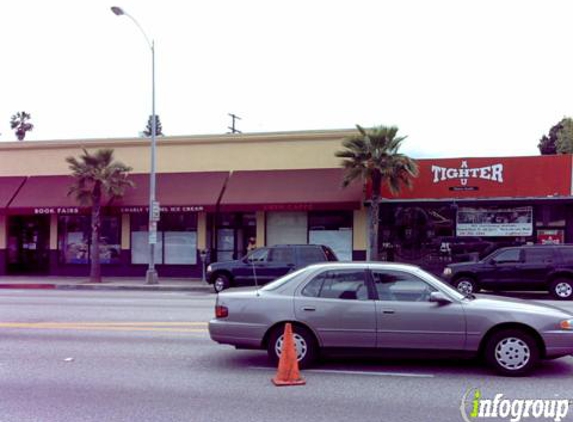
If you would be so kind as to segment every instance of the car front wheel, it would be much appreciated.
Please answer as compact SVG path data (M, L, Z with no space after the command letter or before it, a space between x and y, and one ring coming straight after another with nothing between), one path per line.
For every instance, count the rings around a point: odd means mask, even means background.
M550 286L550 292L553 297L559 300L571 300L573 297L573 282L571 279L563 278L558 278L553 281Z
M292 325L293 337L296 349L297 360L300 368L306 368L312 365L318 355L318 346L314 335L306 328L300 326ZM274 329L270 336L267 348L269 359L273 365L277 364L281 355L284 342L284 325L280 325Z
M213 284L214 290L218 293L230 287L230 280L228 276L224 274L216 274Z
M469 277L462 277L455 281L454 285L459 292L465 295L476 293L480 290L475 280Z
M533 337L526 332L518 329L507 329L495 333L487 342L485 350L485 357L489 365L500 374L508 376L520 376L525 375L531 371L538 363L540 354L538 345Z

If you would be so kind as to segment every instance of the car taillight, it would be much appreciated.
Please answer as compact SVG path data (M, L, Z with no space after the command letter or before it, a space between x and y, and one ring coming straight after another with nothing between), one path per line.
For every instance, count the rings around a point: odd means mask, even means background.
M224 306L218 305L216 306L215 307L215 314L216 318L224 318L228 316L228 308Z

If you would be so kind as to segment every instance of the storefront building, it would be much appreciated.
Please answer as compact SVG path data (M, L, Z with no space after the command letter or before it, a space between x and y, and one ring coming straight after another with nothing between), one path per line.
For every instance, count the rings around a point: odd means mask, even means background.
M419 160L420 174L415 180L413 190L405 190L396 198L383 191L386 201L381 210L381 250L386 259L414 263L430 269L439 270L446 262L476 259L502 246L529 243L558 243L573 242L572 157L568 155L554 156L474 158Z
M342 188L342 170L334 152L341 149L342 138L355 134L353 130L178 137L165 137L158 140L157 163L157 197L161 205L155 261L160 276L195 277L201 275L203 250L210 261L234 259L244 255L250 238L259 246L286 243L320 243L330 245L342 260L361 260L366 258L368 187L358 183ZM431 159L419 160L420 172L412 190L404 190L396 197L382 191L380 239L381 251L385 259L419 264L432 269L452 260L472 259L489 248L520 242L573 242L572 156L555 156L488 158ZM22 142L0 144L0 274L88 275L89 270L90 210L79 206L68 193L72 181L65 157L79 155L82 149L113 148L117 159L134 168L130 177L136 185L123 198L104 204L101 255L103 275L143 276L147 267L148 251L149 139L126 139Z

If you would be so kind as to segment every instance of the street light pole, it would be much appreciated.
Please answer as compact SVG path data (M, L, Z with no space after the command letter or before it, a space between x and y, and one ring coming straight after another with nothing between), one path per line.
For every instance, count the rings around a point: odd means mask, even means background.
M146 274L146 284L158 284L158 276L155 267L155 246L157 242L157 223L159 220L159 205L156 201L156 123L155 100L155 51L154 40L150 41L147 35L137 20L120 8L115 6L110 8L114 14L118 16L126 16L132 20L142 33L151 51L152 71L152 111L151 134L151 158L150 179L149 184L150 188L149 195L149 208L148 212L149 218L149 265Z

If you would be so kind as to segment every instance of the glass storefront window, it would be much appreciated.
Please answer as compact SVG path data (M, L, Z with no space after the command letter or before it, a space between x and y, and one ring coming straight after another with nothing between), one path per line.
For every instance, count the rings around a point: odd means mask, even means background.
M352 238L352 212L309 212L308 216L309 234L309 243L325 245L330 247L341 261L352 261Z
M306 212L268 212L266 216L266 227L267 245L271 246L278 244L304 244L308 243L308 216Z
M536 227L565 227L566 223L566 217L567 213L564 205L550 204L537 206L537 210L540 214L536 221Z
M216 218L217 227L216 234L216 243L217 247L216 256L216 261L226 261L239 258L245 256L249 249L249 240L252 239L252 243L256 244L256 217L255 213L219 213Z
M58 246L61 263L70 264L88 264L90 259L91 227L91 217L86 215L74 216L58 216ZM104 264L120 263L120 252L121 248L120 239L121 222L119 216L104 216L102 219L100 249L100 262Z
M155 260L155 264L184 265L197 265L197 213L163 213L158 224L157 241L154 252ZM149 260L149 251L148 214L132 214L130 219L131 229L131 260L133 264L148 264Z

